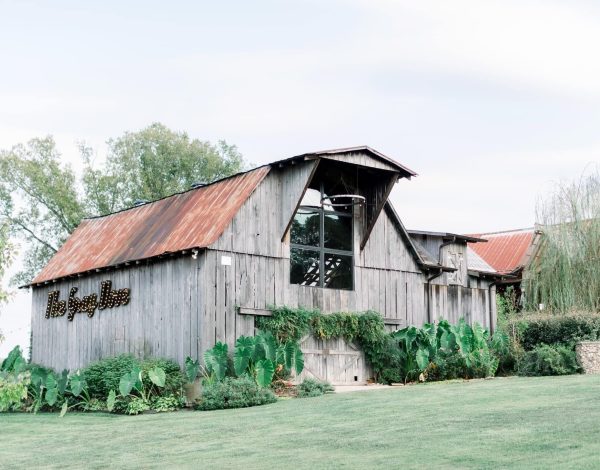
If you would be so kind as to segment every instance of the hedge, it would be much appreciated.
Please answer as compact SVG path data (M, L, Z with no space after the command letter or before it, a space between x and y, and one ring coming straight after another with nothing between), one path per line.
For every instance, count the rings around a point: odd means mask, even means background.
M526 351L530 351L543 344L552 345L564 345L572 350L579 341L594 341L600 339L600 314L581 314L557 315L533 315L511 320L508 324L508 332L514 332L520 344Z

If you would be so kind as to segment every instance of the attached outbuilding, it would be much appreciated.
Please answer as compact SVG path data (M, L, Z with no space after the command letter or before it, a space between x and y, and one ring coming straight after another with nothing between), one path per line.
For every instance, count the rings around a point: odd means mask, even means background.
M469 250L467 243L484 241L475 237L406 230L387 197L396 183L416 176L413 171L367 146L304 154L276 162L177 194L112 214L84 220L32 283L32 361L59 369L77 369L97 359L121 353L172 358L182 364L187 356L202 358L203 352L220 340L232 346L238 336L255 334L255 317L270 314L270 306L317 308L324 312L377 310L391 330L446 318L456 320L461 316L492 328L495 321L495 280L498 273ZM302 345L307 359L307 373L338 384L367 381L369 370L359 349L341 340L332 345L307 337Z

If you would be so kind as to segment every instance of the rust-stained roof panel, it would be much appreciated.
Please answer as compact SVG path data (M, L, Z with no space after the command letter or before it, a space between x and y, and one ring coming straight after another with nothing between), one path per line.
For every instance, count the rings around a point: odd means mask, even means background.
M270 166L264 166L208 185L110 215L84 220L31 283L35 284L96 269L194 248L206 247L215 242L229 224L241 206L269 172Z
M532 228L505 232L481 234L476 235L487 239L487 243L468 244L477 254L497 271L503 273L509 273L521 268L525 264L526 256L535 236L535 230Z

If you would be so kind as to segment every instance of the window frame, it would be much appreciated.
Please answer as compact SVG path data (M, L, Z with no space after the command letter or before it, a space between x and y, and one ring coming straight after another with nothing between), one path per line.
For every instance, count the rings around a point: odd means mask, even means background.
M291 238L291 227L290 230L290 249L298 249L318 252L319 256L319 286L304 286L307 287L315 287L351 291L355 291L354 258L354 249L355 245L354 236L354 208L349 212L335 210L335 208L326 210L323 206L318 207L299 205L293 217L295 218L299 210L315 212L319 214L319 246L304 245L292 243ZM324 271L326 253L329 254L343 256L349 256L351 261L351 270L352 282L350 288L340 288L325 286L324 281L325 272ZM351 223L350 236L350 250L341 250L325 247L325 215L332 215L349 218ZM319 184L319 190L321 197L321 201L325 197L324 192L324 183ZM290 274L292 265L290 256ZM303 284L294 284L298 286Z

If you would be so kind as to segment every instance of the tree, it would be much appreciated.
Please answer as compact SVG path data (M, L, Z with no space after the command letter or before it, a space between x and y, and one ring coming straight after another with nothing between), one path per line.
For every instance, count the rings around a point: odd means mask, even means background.
M229 146L223 140L214 145L209 142L191 138L184 132L175 132L160 123L155 123L140 131L136 132L126 132L123 136L108 141L109 152L105 163L102 169L93 169L92 149L82 146L81 151L86 165L83 180L86 197L86 207L89 213L98 214L110 213L133 205L136 200L154 200L189 189L194 182L210 182L241 171L245 166L244 160L235 146Z
M11 234L29 247L24 258L24 270L15 276L13 283L28 283L48 261L84 217L108 214L132 206L136 200L154 200L189 189L193 182L209 182L243 170L247 166L237 148L221 141L214 145L209 142L191 138L184 132L175 132L157 122L137 132L128 132L117 138L108 140L108 153L102 165L95 165L93 149L84 145L79 147L84 163L83 174L78 177L70 166L62 163L60 154L52 137L38 138L4 151L0 151L0 216L7 220L11 228Z
M13 260L14 248L9 239L8 223L0 221L0 281L4 276L6 270ZM0 282L0 307L10 299L10 293L4 289ZM1 330L0 333L0 343L3 343L4 337Z
M600 168L572 182L558 184L553 194L549 195L538 207L537 221L542 231L541 241L537 254L523 276L526 302L529 309L537 309L539 304L544 304L546 310L563 313L573 311L584 311L600 312Z
M26 145L20 144L0 153L0 217L7 219L13 235L30 247L24 258L24 270L13 279L15 283L27 282L50 258L79 223L84 215L83 205L78 194L76 176L70 167L61 163L53 138L49 137L31 139Z

